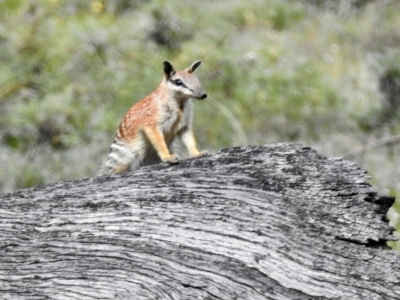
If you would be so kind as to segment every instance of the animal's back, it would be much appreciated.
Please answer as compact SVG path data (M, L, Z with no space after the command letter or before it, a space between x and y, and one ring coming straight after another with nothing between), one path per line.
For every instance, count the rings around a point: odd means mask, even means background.
M148 116L155 113L156 108L153 97L148 96L134 105L128 110L115 134L114 139L111 145L108 157L102 165L98 174L99 175L117 173L138 168L142 166L161 162L155 150L151 149L149 142L141 131L141 127L146 125L149 121Z

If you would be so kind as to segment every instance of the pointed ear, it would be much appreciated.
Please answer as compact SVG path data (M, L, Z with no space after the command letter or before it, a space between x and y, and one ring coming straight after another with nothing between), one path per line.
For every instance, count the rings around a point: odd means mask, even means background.
M192 73L201 65L201 60L197 60L199 61L194 62L190 67L186 69L187 72Z
M164 68L164 72L167 79L168 79L174 75L175 74L175 70L173 66L170 62L166 61L164 61L163 64Z

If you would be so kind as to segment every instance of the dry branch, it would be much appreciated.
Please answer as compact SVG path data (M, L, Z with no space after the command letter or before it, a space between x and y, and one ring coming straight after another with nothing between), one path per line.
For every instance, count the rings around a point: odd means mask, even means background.
M208 157L183 161L179 166L169 166L162 164L115 176L106 176L59 183L15 192L0 197L0 299L285 299L400 299L400 255L386 248L386 241L393 238L384 216L395 199L388 197L378 197L366 180L364 171L351 162L327 158L310 149L297 144L280 144L268 146L230 148Z
M390 146L400 143L400 135L394 135L396 136L391 136L380 139L375 142L360 149L356 151L349 153L345 155L344 156L345 159L351 159L363 154L381 147Z

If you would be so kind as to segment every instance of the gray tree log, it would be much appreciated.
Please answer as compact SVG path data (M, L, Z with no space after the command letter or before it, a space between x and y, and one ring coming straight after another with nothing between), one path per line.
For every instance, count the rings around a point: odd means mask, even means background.
M0 299L209 299L400 299L400 254L387 248L385 242L392 239L392 231L384 217L394 198L378 197L368 182L364 171L351 162L338 159L329 159L306 147L296 144L279 144L268 146L229 148L211 156L183 161L175 166L160 164L119 175L88 178L38 187L0 196Z

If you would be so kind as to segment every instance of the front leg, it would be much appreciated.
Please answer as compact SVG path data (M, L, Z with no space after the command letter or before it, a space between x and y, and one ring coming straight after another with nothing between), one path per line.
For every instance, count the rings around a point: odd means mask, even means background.
M197 157L209 154L206 150L200 152L197 148L196 143L193 132L191 129L186 127L180 132L180 136L183 143L187 149L189 153L190 157Z
M150 142L156 150L160 158L163 162L167 162L170 164L175 164L179 163L179 158L177 155L173 154L171 155L167 146L163 135L162 132L159 127L155 125L156 126L149 126L143 129L146 136Z

